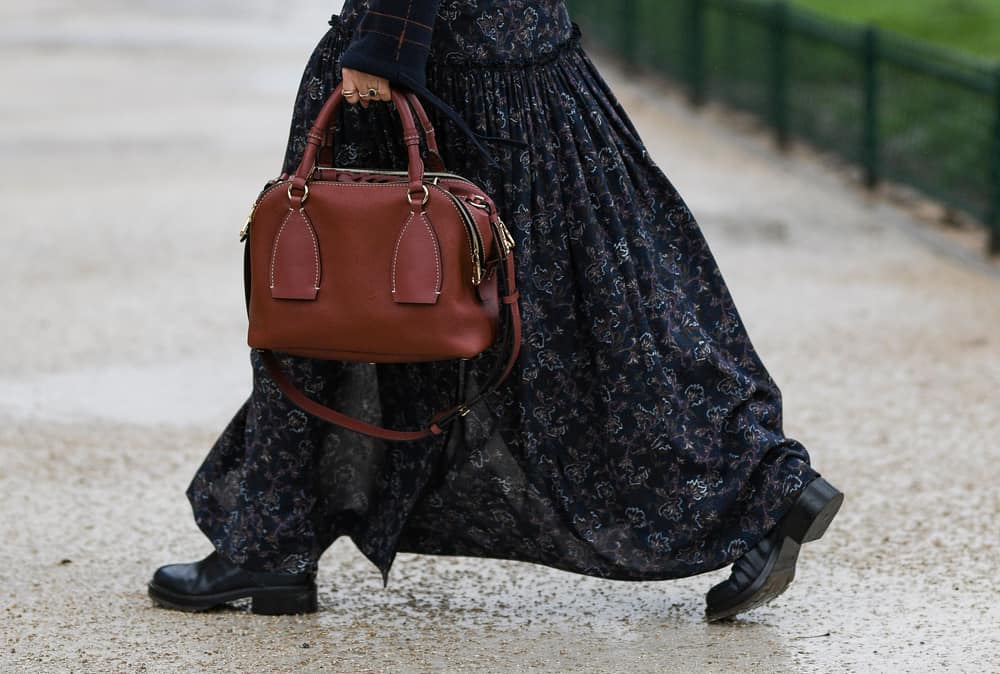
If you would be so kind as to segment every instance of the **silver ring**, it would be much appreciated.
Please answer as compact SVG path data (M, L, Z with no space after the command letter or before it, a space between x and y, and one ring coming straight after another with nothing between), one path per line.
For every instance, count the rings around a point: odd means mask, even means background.
M368 92L368 97L377 97L379 93L378 88L374 87L369 87Z

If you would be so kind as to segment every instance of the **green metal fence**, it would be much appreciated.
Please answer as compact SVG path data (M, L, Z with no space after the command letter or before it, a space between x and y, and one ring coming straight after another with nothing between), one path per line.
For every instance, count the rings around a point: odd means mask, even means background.
M770 124L780 145L798 137L863 166L866 184L873 187L883 178L909 184L948 205L984 221L990 229L990 253L1000 253L1000 64L981 61L881 30L841 23L779 2L756 0L567 0L572 14L588 38L619 53L627 62L653 69L683 84L695 105L712 98L753 113Z

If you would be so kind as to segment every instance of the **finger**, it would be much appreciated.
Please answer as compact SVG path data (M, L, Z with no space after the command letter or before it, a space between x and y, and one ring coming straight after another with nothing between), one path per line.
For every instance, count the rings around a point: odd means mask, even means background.
M345 69L342 81L342 91L344 99L350 104L355 104L359 102L357 81L352 72Z
M373 101L379 100L378 95L378 88L376 84L366 83L360 90L358 94L362 105L365 109Z
M381 78L373 75L369 75L360 93L362 99L367 98L368 102L375 101L386 101L391 99L387 93L388 82L385 78Z

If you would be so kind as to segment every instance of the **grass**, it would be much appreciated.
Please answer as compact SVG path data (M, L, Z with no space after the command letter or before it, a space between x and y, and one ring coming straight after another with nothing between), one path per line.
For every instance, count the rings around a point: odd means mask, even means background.
M789 0L790 4L822 18L846 20L860 26L869 21L888 30L908 36L911 40L882 42L877 73L879 88L877 131L879 176L910 184L951 206L985 219L990 211L996 155L993 138L997 106L991 75L963 59L907 46L907 42L929 43L959 54L970 54L1000 64L1000 0ZM865 107L864 62L860 48L860 30L822 29L822 22L807 21L786 35L787 119L790 133L857 163L866 158L863 129ZM773 33L766 7L772 0L703 3L705 43L701 55L707 97L750 112L769 123L771 119ZM619 11L620 5L606 0L573 0L570 6L588 33L615 50L630 45L639 63L685 82L689 75L689 0L638 0L634 17ZM633 34L627 30L626 19L635 21Z
M878 26L948 47L955 48L982 57L1000 60L1000 1L996 0L792 0L792 4L829 16L861 23L870 22Z

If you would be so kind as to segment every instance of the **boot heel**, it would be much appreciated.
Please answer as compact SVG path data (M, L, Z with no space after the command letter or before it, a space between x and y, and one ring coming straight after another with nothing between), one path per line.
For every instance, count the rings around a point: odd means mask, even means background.
M801 544L819 539L825 532L839 510L845 496L824 478L817 478L806 486L783 523L783 535L787 536Z
M315 586L302 588L270 588L253 592L251 610L253 614L272 615L299 614L316 612L318 607L317 596L317 590Z

